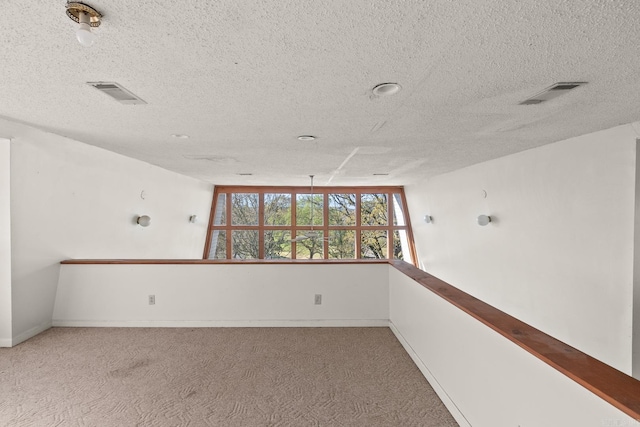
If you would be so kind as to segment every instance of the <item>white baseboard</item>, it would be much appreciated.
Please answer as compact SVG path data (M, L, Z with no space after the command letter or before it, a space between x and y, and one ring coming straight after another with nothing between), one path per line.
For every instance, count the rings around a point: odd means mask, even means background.
M390 322L386 319L334 319L326 320L322 319L318 320L186 320L182 321L178 320L136 320L126 321L110 320L106 321L86 320L61 320L59 319L52 322L54 327L388 327Z
M426 379L459 425L463 427L471 427L471 425L456 405L429 370L405 338L395 326L392 321L388 321L389 327Z
M11 338L7 338L5 339L0 339L0 347L10 347L12 346L12 342Z
M52 321L48 321L36 326L13 337L11 341L11 347L19 344L48 329L52 327Z

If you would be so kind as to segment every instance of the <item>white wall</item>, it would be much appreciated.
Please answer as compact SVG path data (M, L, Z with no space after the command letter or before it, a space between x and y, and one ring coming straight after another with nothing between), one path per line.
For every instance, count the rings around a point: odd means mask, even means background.
M286 264L203 264L197 265L105 264L66 264L61 266L53 321L54 325L66 326L385 326L389 324L403 345L461 425L479 427L549 426L564 425L578 426L631 425L632 419L585 388L387 264L344 264L340 265ZM314 305L314 294L322 294L322 305ZM155 295L156 305L148 305L148 295Z
M10 217L10 141L7 139L0 139L0 347L7 347L11 346L11 338L12 334L11 321L11 238L10 226L11 222Z
M635 193L634 232L634 239L633 292L633 311L632 360L632 373L635 378L640 379L640 168L636 167ZM636 140L636 166L640 165L640 140Z
M226 264L210 265L104 265L64 264L61 268L53 320L53 325L66 326L357 326L386 326L388 321L388 264L292 265L232 265ZM315 294L322 294L322 305L314 305ZM155 295L155 305L148 305L148 295Z
M435 276L537 328L626 373L631 374L633 275L635 152L636 132L631 124L563 141L438 176L423 184L410 186L406 190L421 267ZM496 221L483 228L476 224L478 214L490 214ZM427 213L433 216L433 224L425 224L421 219Z
M14 345L50 327L59 270L59 261L70 258L201 258L203 249L212 194L211 185L129 158L69 139L0 120L0 132L9 130L15 135L11 141L12 297L13 323L12 330ZM134 224L134 218L141 213L152 217L151 227L143 228ZM193 213L201 219L197 224L189 223L188 219Z
M389 270L389 310L392 329L461 426L487 427L544 426L573 426L590 427L636 425L634 420L585 388L491 329L393 268Z

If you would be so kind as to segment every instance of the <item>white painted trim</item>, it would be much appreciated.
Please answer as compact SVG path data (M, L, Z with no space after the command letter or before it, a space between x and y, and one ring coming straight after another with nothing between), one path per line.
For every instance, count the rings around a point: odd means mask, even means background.
M365 319L361 320L355 319L321 319L319 320L194 320L146 320L124 321L111 320L107 321L83 320L53 320L53 327L388 327L390 322L386 319Z
M13 337L11 342L11 346L15 346L39 334L52 327L52 321L47 321L25 331L18 335Z
M631 343L632 351L631 374L635 379L640 379L640 138L636 139L635 150L635 189L634 193L635 199L634 208L634 232L633 255L633 291L632 314L632 336Z
M0 264L0 337L0 347L11 347L12 325L12 252L11 225L11 143L10 139L0 138L0 255L2 261Z
M460 410L442 387L407 341L395 326L392 321L388 322L389 327L423 375L429 383L456 421L462 427L472 427L468 420L464 416Z

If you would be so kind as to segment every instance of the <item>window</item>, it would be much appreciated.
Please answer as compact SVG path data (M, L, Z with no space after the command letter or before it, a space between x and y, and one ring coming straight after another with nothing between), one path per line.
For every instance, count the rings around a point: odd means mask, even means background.
M211 218L205 252L206 259L403 259L414 263L415 254L404 194L403 187L315 187L312 194L309 187L243 187L221 186L215 188Z

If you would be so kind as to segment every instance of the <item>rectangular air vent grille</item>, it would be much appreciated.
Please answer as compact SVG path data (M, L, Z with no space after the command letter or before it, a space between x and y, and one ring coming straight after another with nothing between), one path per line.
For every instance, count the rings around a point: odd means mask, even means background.
M520 105L532 105L541 103L557 97L575 88L583 85L588 82L559 82L547 88L543 91L521 102Z
M117 83L113 82L86 82L90 85L119 102L123 104L131 105L146 104L146 102L122 86Z

